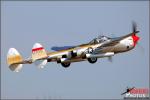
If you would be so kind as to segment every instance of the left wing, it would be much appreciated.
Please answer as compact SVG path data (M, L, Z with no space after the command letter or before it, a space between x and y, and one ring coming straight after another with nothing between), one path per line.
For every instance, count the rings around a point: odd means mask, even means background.
M57 46L53 46L51 49L55 51L57 51L67 49L75 47L76 46L60 46L62 47Z

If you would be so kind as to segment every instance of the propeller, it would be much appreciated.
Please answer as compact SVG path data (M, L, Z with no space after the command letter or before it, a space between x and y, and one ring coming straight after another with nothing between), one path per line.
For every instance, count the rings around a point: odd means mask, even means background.
M136 22L132 21L132 31L133 33L138 33L140 31L137 31L137 26ZM138 49L139 47L139 49L143 54L145 52L144 47L140 44L139 43L137 40L137 44L136 42ZM134 34L134 35L135 35L136 34Z

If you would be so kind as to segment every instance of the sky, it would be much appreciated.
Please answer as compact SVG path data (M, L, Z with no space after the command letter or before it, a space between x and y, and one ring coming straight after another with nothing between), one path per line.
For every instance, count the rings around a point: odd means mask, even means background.
M125 96L119 95L126 90L126 87L149 88L149 1L20 1L2 1L1 4L1 98L4 99L30 99L99 99L121 99ZM8 50L12 47L16 48L23 57L25 59L31 56L31 50L34 44L37 42L42 44L46 50L52 52L51 47L56 46L69 46L82 44L90 41L99 35L105 35L111 37L116 37L125 35L132 32L131 21L135 21L137 23L139 32L140 39L139 44L131 51L115 55L113 58L113 62L109 62L107 58L98 59L98 60L95 64L91 64L86 61L82 62L72 63L70 67L66 69L59 64L52 62L47 64L44 69L39 69L34 64L30 65L24 65L22 69L19 73L12 72L8 67L6 61L6 57Z

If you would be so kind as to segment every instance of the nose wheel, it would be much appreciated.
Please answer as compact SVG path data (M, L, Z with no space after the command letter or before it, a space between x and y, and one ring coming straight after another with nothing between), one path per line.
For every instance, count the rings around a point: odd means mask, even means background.
M91 58L88 58L89 63L93 63L92 64L97 62L97 58L95 57Z

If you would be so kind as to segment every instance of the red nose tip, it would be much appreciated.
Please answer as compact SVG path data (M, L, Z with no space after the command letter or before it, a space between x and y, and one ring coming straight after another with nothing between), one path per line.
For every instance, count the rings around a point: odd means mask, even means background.
M136 35L134 35L136 34L132 35L134 45L133 43L134 47L135 46L140 38Z

